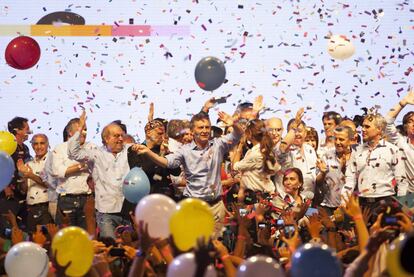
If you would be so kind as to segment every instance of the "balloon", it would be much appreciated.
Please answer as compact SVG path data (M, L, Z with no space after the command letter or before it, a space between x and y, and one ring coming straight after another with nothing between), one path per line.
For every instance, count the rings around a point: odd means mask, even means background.
M58 264L65 267L71 260L70 266L65 271L66 275L71 276L83 276L88 272L92 264L94 253L92 242L89 238L88 233L80 227L72 226L61 229L54 237L52 243L52 253L57 255L55 257Z
M276 261L270 257L258 255L259 256L253 256L248 259L241 264L238 269L237 273L237 277L265 276L281 277L285 276L284 271Z
M2 151L0 151L0 191L4 189L10 182L11 181L15 171L15 167L13 159L6 153Z
M11 155L15 152L17 147L17 143L15 137L12 133L5 131L0 131L0 151L4 151L5 152L9 155Z
M405 277L414 276L414 265L413 261L414 251L414 234L412 233L409 235L401 235L397 238L390 244L389 249L387 253L387 271L391 277Z
M178 203L176 210L171 217L169 227L170 225L170 231L173 237L175 243L178 248L183 251L186 251L195 246L198 238L203 237L208 241L209 237L212 235L214 228L214 218L209 205L205 202L201 200L192 198L188 198Z
M345 60L346 59L351 57L355 52L355 48L351 40L349 40L346 36L342 35L332 35L329 40L328 43L328 53L335 59Z
M141 168L135 167L130 170L130 172L125 176L122 188L125 198L130 202L134 203L138 203L140 199L149 194L150 190L150 183L148 178L144 171Z
M311 277L328 276L333 277L338 276L338 277L342 276L341 265L336 256L333 250L329 248L326 244L315 244L307 243L298 249L294 254L292 259L291 274L292 277L305 277L303 276Z
M164 195L160 194L152 194L147 196L146 196L140 200L136 208L135 213L136 222L139 222L141 220L148 224L149 235L154 238L162 238L160 239L168 238L170 234L169 229L169 222L172 215L176 209L176 203L170 198Z
M32 276L43 277L47 276L49 269L49 259L45 249L36 244L32 242L21 242L14 245L8 252L5 259L4 264L6 272L9 277L25 277Z
M167 277L191 277L195 276L196 269L196 265L194 253L185 253L176 257L169 265L167 271ZM213 266L211 265L210 264L204 274L204 277L216 277L217 275L215 270Z
M218 88L222 85L225 80L226 75L226 71L223 62L217 58L213 57L206 57L201 59L196 66L195 73L195 79L200 88L207 91L212 91Z
M20 69L21 70L30 68L34 66L39 60L41 52L39 45L35 40L29 37L25 36L21 36L13 39L8 45L5 51L5 58L7 63L12 67L16 69Z

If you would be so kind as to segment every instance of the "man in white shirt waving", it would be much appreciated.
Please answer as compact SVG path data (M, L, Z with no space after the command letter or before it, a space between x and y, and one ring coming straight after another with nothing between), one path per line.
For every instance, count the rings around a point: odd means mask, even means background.
M85 219L84 206L88 196L93 195L87 183L87 180L90 174L90 167L92 167L92 163L88 163L88 160L77 161L68 157L68 142L64 142L63 144L57 145L51 154L47 163L47 171L56 181L56 192L58 195L58 212L56 216L56 220L57 224L62 224L63 219L61 214L65 214L70 219L70 225L86 228L86 223ZM66 126L65 131L68 138L72 137L77 132L79 125L79 118L75 118L70 120ZM81 148L92 148L93 144L86 142L86 135L82 133L80 140Z
M414 91L410 91L401 101L389 111L386 117L387 125L386 132L388 136L390 141L402 150L403 154L403 159L405 166L409 185L408 190L409 192L414 193L414 111L410 111L404 115L403 120L403 127L405 135L401 134L395 127L394 122L396 118L400 112L407 104L414 105Z
M82 137L81 134L84 133L86 114L83 112L80 119L77 131L68 141L68 152L69 158L79 161L87 160L93 162L93 166L92 175L95 182L95 207L97 211L96 217L98 228L99 226L101 236L106 236L115 237L114 231L117 226L122 225L130 224L130 220L125 217L121 212L123 206L124 198L122 191L122 186L124 178L130 170L127 157L129 145L123 145L124 132L118 124L111 123L103 128L101 135L103 146L99 147L86 148L81 146Z

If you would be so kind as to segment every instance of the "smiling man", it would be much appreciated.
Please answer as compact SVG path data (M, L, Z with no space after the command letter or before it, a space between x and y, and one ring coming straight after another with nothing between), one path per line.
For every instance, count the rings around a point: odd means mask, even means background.
M70 158L82 162L88 161L93 163L92 176L95 182L95 207L97 211L96 216L97 224L100 230L100 236L106 236L115 237L114 231L117 226L122 225L130 224L130 220L124 216L121 212L124 202L124 197L122 193L122 185L124 178L129 173L129 168L127 156L129 145L124 145L123 140L124 136L124 132L118 124L111 123L103 128L101 135L103 146L99 147L87 148L81 147L81 135L84 131L85 127L86 116L85 111L80 118L77 132L68 140L68 154Z
M45 164L49 146L48 137L44 134L35 134L31 141L32 147L35 153L34 159L25 164L20 159L17 165L20 175L23 176L26 181L27 191L27 202L28 210L27 227L28 231L34 232L36 229L36 225L45 225L54 222L49 212L49 195L48 184L42 180L41 176L44 175Z
M233 127L233 132L225 136L210 140L211 128L211 124L207 113L199 113L193 116L191 120L191 128L194 138L193 142L184 145L175 152L170 154L165 157L159 156L144 145L136 145L133 147L135 151L148 157L160 166L170 168L176 168L183 166L187 183L184 192L184 197L198 198L205 201L210 205L216 221L215 232L216 237L220 235L225 214L225 208L221 197L222 193L221 174L221 166L224 156L232 147L238 143L242 134L242 130L238 123L234 121L232 117L225 113L219 111L219 118L228 125Z
M379 114L369 114L364 118L362 126L363 133L362 133L364 144L360 145L352 152L351 157L346 170L346 182L342 190L342 194L346 196L347 192L353 192L355 188L359 193L361 205L374 208L379 204L380 200L391 201L391 196L395 195L397 188L398 196L402 196L406 194L408 183L405 174L405 168L401 158L402 154L398 147L384 140L384 132L386 125L385 119ZM395 179L396 183L396 188L392 185Z

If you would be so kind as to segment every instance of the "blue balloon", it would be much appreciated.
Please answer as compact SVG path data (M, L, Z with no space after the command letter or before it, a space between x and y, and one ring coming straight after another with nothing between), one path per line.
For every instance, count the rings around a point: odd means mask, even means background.
M335 252L325 244L315 244L307 243L301 247L293 254L291 270L291 276L294 277L317 277L324 276L337 277L335 276L341 277L342 275L341 263L337 258Z
M133 203L137 203L145 196L149 194L150 190L150 183L148 178L144 171L141 168L133 167L124 179L122 190L125 197L128 201Z
M14 162L10 156L6 153L2 151L0 151L0 191L7 187L12 179L14 174L15 168Z

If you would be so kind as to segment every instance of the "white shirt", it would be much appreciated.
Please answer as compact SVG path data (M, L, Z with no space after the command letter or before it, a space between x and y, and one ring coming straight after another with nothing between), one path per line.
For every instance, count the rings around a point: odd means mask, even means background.
M27 180L28 191L27 192L27 196L26 200L28 205L32 205L42 203L48 202L48 188L38 184L31 179L29 177ZM27 163L28 166L32 169L34 174L40 177L43 173L45 166L46 156L48 155L45 155L45 156L38 160L35 158Z
M183 144L176 140L172 138L169 138L168 141L168 150L173 153L177 151L180 147L181 148Z
M407 180L409 185L408 191L414 192L414 145L410 143L409 138L399 133L396 128L394 124L395 118L391 118L387 116L386 118L385 118L387 122L386 133L388 135L390 142L394 144L399 147L402 153L402 158L404 162L405 166Z
M240 182L243 187L255 191L259 191L266 192L270 193L275 191L275 186L271 179L272 175L268 174L263 171L263 157L260 151L260 142L247 151L243 159L238 162L234 163L234 170L241 172L241 177Z
M68 155L68 142L64 142L64 143L57 145L54 150L50 154L50 160L47 165L51 167L47 169L50 173L52 177L56 179L56 193L60 195L71 194L79 194L90 193L90 189L87 183L87 179L90 174L87 172L80 172L72 175L68 177L65 177L65 173L68 167L79 163L79 162L69 158ZM90 148L94 146L89 143L85 143L83 148Z
M367 144L357 146L356 150L352 152L350 160L348 161L346 173L346 182L342 190L342 194L346 195L347 190L352 193L356 187L361 197L374 198L395 195L395 190L392 184L395 178L398 188L398 196L402 196L406 194L408 184L405 175L405 170L404 163L401 162L401 151L394 145L381 139L377 146L371 150Z
M303 175L304 182L303 187L303 191L309 191L314 193L315 189L315 185L317 172L316 161L317 163L317 156L315 151L313 147L305 143L304 142L303 146L303 156L301 153L301 149L295 146L291 146L291 147L286 154L282 154L278 156L280 164L281 164L284 170L290 167L295 167L300 169Z
M340 161L337 156L335 148L325 151L323 156L320 158L326 163L328 171L326 173L323 186L324 186L324 198L321 205L333 208L339 207L341 204L341 194L342 188L345 183L345 174L342 173Z
M128 162L128 149L130 145L125 145L122 151L115 156L104 146L99 147L95 146L90 148L81 147L79 143L79 132L69 139L68 144L68 156L79 161L86 159L93 161L94 165L92 172L92 176L95 182L95 206L98 211L102 213L117 213L121 211L124 198L122 191L123 181L130 170Z

